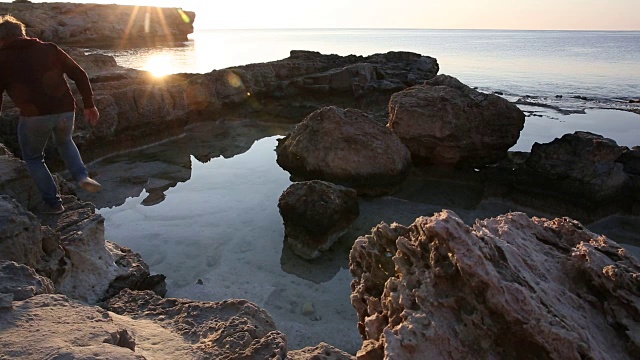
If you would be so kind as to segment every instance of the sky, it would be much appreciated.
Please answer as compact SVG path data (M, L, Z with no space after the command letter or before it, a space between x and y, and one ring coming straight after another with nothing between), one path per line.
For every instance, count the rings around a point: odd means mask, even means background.
M206 0L59 0L63 2L166 6L177 7L196 12L195 27L201 29L301 28L407 28L430 29L515 29L538 30L640 30L640 0L325 0L321 1L299 0L238 0L230 1ZM50 2L33 0L31 2Z

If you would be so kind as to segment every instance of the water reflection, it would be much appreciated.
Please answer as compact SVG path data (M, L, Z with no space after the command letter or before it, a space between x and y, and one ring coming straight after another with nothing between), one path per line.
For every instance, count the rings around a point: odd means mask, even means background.
M360 349L361 341L356 328L356 316L349 302L351 277L348 270L348 254L354 239L367 233L380 222L410 224L419 216L428 216L445 208L453 210L467 223L512 211L522 211L531 216L557 217L564 214L544 213L488 198L483 184L473 171L415 170L399 191L392 196L360 200L360 217L346 235L318 259L311 261L300 259L284 246L284 231L277 205L279 196L290 185L289 174L278 167L274 150L278 139L290 130L289 125L271 125L248 121L221 121L190 126L182 137L126 154L117 155L91 165L106 190L87 199L95 203L106 220L106 237L141 254L153 271L167 275L169 296L211 301L245 297L266 309L274 318L278 327L288 335L290 349L314 345L324 341L350 352ZM611 218L595 224L600 232L634 245L640 233L639 221ZM539 131L546 127L536 118L529 118L520 145L529 148L532 141L547 141ZM603 129L616 129L612 122L582 115L574 118L601 123ZM301 308L312 302L316 312L311 316L303 315ZM566 130L561 127L546 135L561 136ZM606 112L603 116L621 115L616 112ZM573 118L561 117L570 126ZM614 230L625 224L624 231Z

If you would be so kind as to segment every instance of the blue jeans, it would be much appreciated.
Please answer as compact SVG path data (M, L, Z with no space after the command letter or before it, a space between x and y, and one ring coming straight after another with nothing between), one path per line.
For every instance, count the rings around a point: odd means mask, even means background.
M60 154L75 181L88 177L87 170L81 158L78 150L72 139L72 135L74 127L74 111L66 113L28 117L20 117L18 127L18 137L23 159L26 163L29 173L40 191L43 201L50 205L56 205L62 202L55 182L44 161L44 149L50 136L53 135L54 142Z

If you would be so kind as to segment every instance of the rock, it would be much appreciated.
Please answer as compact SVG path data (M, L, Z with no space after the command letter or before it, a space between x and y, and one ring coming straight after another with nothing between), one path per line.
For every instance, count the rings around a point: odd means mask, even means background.
M631 149L624 148L622 153L616 161L618 163L622 163L624 171L628 174L636 175L640 175L640 146L636 146Z
M176 8L146 7L114 5L55 3L13 4L4 3L0 5L0 14L11 14L26 25L28 36L37 37L44 41L49 41L63 44L81 46L115 46L119 48L135 45L142 45L149 46L163 42L187 41L187 35L193 32L193 23L195 19L195 13Z
M109 287L102 298L110 298L114 296L124 289L146 290L150 290L161 296L165 296L167 291L166 287L165 276L161 274L151 275L148 265L144 262L140 254L134 252L130 249L119 245L113 242L106 241L107 248L114 257L116 265L121 268L129 270L125 274L118 276L110 282Z
M426 358L451 359L474 358L510 359L515 358L564 359L633 359L640 350L640 262L611 240L588 231L579 223L567 218L551 220L527 217L524 213L510 213L492 219L478 220L471 229L452 212L444 211L431 217L420 217L410 226L380 224L368 235L356 240L350 255L350 270L353 277L351 301L358 314L360 331L366 343L358 353L358 359L413 359L417 353Z
M324 180L356 189L360 195L386 194L406 177L410 168L410 155L408 150L390 130L372 120L366 113L352 109L345 110L332 106L317 111L308 116L290 135L279 141L276 151L278 164L291 173L307 180L312 179Z
M131 346L130 338L126 330L115 324L109 313L99 308L87 306L61 295L41 295L22 301L14 301L12 311L0 311L0 358L39 359L45 358L66 359L146 359L125 345Z
M0 294L12 294L12 300L19 301L27 299L40 294L51 294L56 292L53 284L50 279L39 275L31 268L25 265L18 264L12 261L0 260Z
M9 196L19 202L25 208L33 207L41 203L40 194L34 183L30 178L25 163L13 155L10 150L3 146L3 155L0 155L0 193ZM12 135L15 136L15 129Z
M304 316L309 316L314 314L315 312L314 306L312 302L306 302L302 307L302 311L301 311Z
M12 308L12 303L14 299L14 294L10 293L6 294L4 293L0 293L0 310L3 309L8 309Z
M16 201L5 195L0 195L0 260L7 260L16 262L34 268L38 267L44 254L42 247L42 233L40 227L40 221L31 213L27 211Z
M294 183L286 189L280 197L278 204L279 210L284 222L285 230L285 240L288 246L297 254L306 259L312 259L320 256L320 251L325 251L346 232L359 216L359 207L357 194L355 190L322 181L314 180L313 181Z
M123 290L119 295L109 300L106 306L107 310L140 321L146 321L160 326L183 338L191 346L183 358L236 359L284 359L287 353L285 336L277 330L273 321L268 313L247 300L229 300L214 303L177 299L163 299L149 291L141 292Z
M303 349L290 351L287 354L287 360L355 360L355 357L328 344L324 343L320 343L320 344L314 347L307 347Z
M410 150L414 162L453 165L481 166L495 163L507 157L507 150L516 143L524 126L525 116L517 107L501 97L476 91L463 84L456 79L446 75L439 75L421 85L412 87L392 95L389 105L390 116L388 126Z
M624 197L629 190L629 178L624 171L624 165L616 162L623 152L623 148L617 145L615 141L593 133L578 131L572 134L567 134L546 144L534 143L529 157L525 163L528 170L533 170L536 174L535 178L529 173L522 176L536 181L538 188L542 183L542 179L547 179L546 186L553 187L554 192L571 194L571 196L587 197L599 201L608 201L617 197Z

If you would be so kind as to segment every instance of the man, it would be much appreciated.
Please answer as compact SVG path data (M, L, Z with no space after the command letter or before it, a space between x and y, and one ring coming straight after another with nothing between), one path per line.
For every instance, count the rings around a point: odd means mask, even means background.
M2 94L5 90L9 96L20 110L18 137L23 159L26 163L29 172L40 192L45 205L43 212L53 214L60 214L65 210L55 182L44 161L44 151L48 138L52 135L59 152L72 176L83 189L92 192L101 191L101 185L89 177L78 150L72 139L75 113L75 102L64 74L74 81L82 97L85 117L92 126L96 125L99 119L99 113L94 104L92 89L86 72L57 45L26 36L24 24L11 16L0 16L0 111L2 103Z

